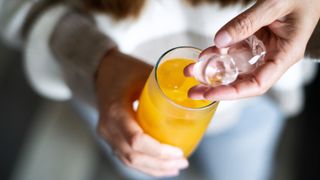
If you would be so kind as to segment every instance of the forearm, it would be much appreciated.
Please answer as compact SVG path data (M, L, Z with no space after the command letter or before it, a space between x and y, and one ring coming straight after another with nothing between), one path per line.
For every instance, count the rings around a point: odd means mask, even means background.
M125 54L116 49L114 49L107 53L100 64L97 72L96 81L96 90L98 98L100 108L105 108L111 104L115 102L120 103L119 99L126 102L131 102L136 99L137 99L142 90L143 86L149 75L153 67L131 56Z
M94 22L90 17L91 16L75 11L70 11L62 17L56 26L50 40L50 48L62 70L66 82L73 93L73 97L81 99L91 104L95 104L95 93L94 86L95 74L102 59L108 51L116 46L114 42L109 38L98 30Z

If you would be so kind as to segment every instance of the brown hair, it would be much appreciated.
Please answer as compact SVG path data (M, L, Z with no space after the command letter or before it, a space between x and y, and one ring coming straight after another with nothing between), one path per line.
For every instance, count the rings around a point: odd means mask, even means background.
M123 19L129 17L137 17L139 14L144 5L147 0L79 0L84 2L84 5L85 9L89 10L93 10L107 13L114 17L116 19ZM199 5L199 4L208 2L211 3L218 3L223 6L230 5L236 3L241 3L245 4L253 0L185 0L188 2L193 5Z
M133 17L137 17L142 8L145 3L145 0L81 0L84 1L85 8L88 10L93 10L103 12L105 12L111 15L116 19L122 19L131 16Z
M47 9L56 4L61 3L65 3L79 10L88 12L93 11L97 11L106 13L112 16L116 20L121 20L130 17L138 17L138 16L147 0L42 0L35 3L35 5L31 8L30 12L27 17L22 29L22 36L25 37L29 30L32 25L37 18L39 16ZM204 3L208 2L214 3L218 3L223 6L230 5L236 3L241 3L245 4L253 0L185 0L190 4L195 6Z

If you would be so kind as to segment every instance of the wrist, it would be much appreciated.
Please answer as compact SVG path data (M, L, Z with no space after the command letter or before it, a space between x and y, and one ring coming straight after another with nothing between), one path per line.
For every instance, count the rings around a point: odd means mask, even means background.
M110 49L106 52L105 53L105 54L101 60L97 68L95 76L95 80L96 82L99 75L100 75L102 70L105 65L104 65L107 61L111 61L111 59L114 59L116 55L120 53L117 47L114 47Z

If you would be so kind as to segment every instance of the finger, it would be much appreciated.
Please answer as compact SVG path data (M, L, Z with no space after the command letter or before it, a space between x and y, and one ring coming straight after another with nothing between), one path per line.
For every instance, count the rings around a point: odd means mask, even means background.
M184 69L183 71L185 76L187 77L191 77L195 74L193 74L193 70L195 63L190 63L192 64L187 65Z
M209 47L204 50L200 53L199 58L209 55L210 56L213 54L224 54L225 52L224 53L224 48L222 49L217 48L216 46L212 46L210 47Z
M164 160L149 156L142 154L137 154L136 161L136 166L137 168L153 170L163 171L178 170L187 168L188 166L189 165L187 160L180 158L182 159L168 160Z
M280 77L285 71L281 66L277 64L273 61L267 61L264 65L260 67L257 71L250 76L246 78L241 80L237 80L234 84L226 86L220 86L213 88L209 89L204 95L205 99L217 101L218 100L231 100L249 97L260 95L264 94Z
M153 175L153 174L158 175L162 174L163 175L173 175L181 169L184 169L188 167L188 162L185 158L173 159L170 160L166 159L162 159L155 157L150 156L146 154L137 152L128 144L123 136L119 135L120 136L114 136L112 143L115 148L114 149L115 154L119 157L119 159L123 161L124 164L128 166L144 172Z
M161 159L174 159L183 158L183 153L181 149L176 147L164 144L162 144L153 138L146 134L142 133L139 133L132 137L131 142L132 143L130 143L133 150L142 153Z
M115 150L115 153L123 163L129 167L136 169L150 175L159 177L166 176L173 176L178 174L179 170L187 168L189 164L187 160L185 158L175 159L167 160L169 159L161 159L137 152L130 148L129 144L125 143L125 141L121 141L123 142L117 144L118 149Z
M104 137L109 145L111 146L112 150L116 155L126 157L130 155L133 151L129 144L123 135L124 134L118 133L116 134L112 134Z
M125 157L124 158L124 159L129 166L132 167L139 169L150 170L167 171L174 170L178 170L187 168L189 164L187 160L184 158L170 160L166 160L157 158L143 154L143 153L134 152L126 156L122 156L121 158Z
M215 45L220 48L225 47L245 39L253 34L261 28L270 24L278 18L283 17L287 12L288 6L284 5L279 1L259 1L247 10L236 17L229 22L219 30L214 39Z
M130 109L128 109L117 116L118 118L114 117L112 123L113 121L111 128L115 129L110 132L110 126L104 126L103 130L104 129L108 129L108 131L106 130L101 131L103 136L110 143L117 155L123 162L129 166L151 175L160 176L170 176L178 174L179 170L188 166L188 164L183 156L182 151L180 158L170 159L174 161L172 162L169 160L167 163L166 159L161 159L157 157L152 157L147 154L138 152L134 150L131 138L138 140L133 142L139 142L144 139L140 137L146 137L138 134L143 134L142 130L135 120L134 121L134 116ZM145 141L148 144L142 143L142 147L145 147L145 145L148 145L149 141ZM160 143L153 139L154 142ZM148 140L153 138L149 137L151 138L146 138ZM137 136L139 138L133 138ZM167 152L164 149L163 152Z
M205 99L204 96L204 94L212 87L205 86L207 85L203 85L199 84L201 85L197 85L193 87L190 89L189 89L188 93L188 97L195 100L201 100Z
M153 138L143 132L141 128L137 122L134 118L134 116L130 109L129 108L127 113L123 113L122 116L121 120L117 121L118 125L116 127L118 131L118 133L122 135L125 139L126 141L133 150L153 156L166 159L167 158L181 158L183 157L183 153L181 149L168 145L162 144Z
M144 159L138 156L140 155L136 155L137 158L129 159L126 158L122 156L119 156L119 159L123 161L126 166L133 168L146 174L149 175L157 177L164 177L177 176L179 173L179 169L177 168L172 168L168 170L155 169L147 167L148 166L143 166L139 165L141 164L139 160L138 162L138 158L140 159ZM154 164L154 162L151 163ZM132 157L134 157L133 155Z
M209 47L202 51L199 56L199 60L208 58L212 56L212 54L226 54L227 52L227 48L224 48L220 49L215 46L210 46L212 47ZM194 67L195 63L191 63L193 64L190 64L184 68L184 74L187 78L188 77L194 76Z
M173 159L170 160L166 159L162 159L155 157L150 156L146 154L135 151L124 139L120 138L115 138L115 140L114 145L117 147L114 151L115 153L123 163L129 167L136 169L145 173L151 175L159 177L168 176L173 176L178 174L180 169L184 169L188 167L188 162L185 158Z
M171 176L178 175L180 169L184 169L185 168L189 165L186 159L171 160L159 160L159 159L136 152L131 149L130 151L130 147L129 144L123 144L123 146L118 146L119 149L114 150L115 153L118 157L125 165L129 167L140 171L149 175L161 177L166 176ZM125 147L127 150L121 149L121 147ZM128 152L124 152L127 151L128 150Z
M115 129L121 134L122 134L128 143L130 144L131 140L131 138L135 136L137 134L143 133L143 131L135 119L135 112L132 107L132 103L131 102L127 102L122 108L125 109L120 113L116 115L120 118L111 123L114 125L111 127L109 125L109 129L111 128Z

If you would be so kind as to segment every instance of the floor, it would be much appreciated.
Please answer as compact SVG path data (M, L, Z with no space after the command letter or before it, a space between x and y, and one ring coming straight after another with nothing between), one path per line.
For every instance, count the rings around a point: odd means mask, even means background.
M40 102L41 98L32 91L30 87L29 87L22 70L22 62L21 53L18 51L3 45L0 40L0 179L6 179L10 176L11 172L14 167L17 160L17 156L20 152L25 143L26 134L31 126L33 126L33 117L36 112Z

